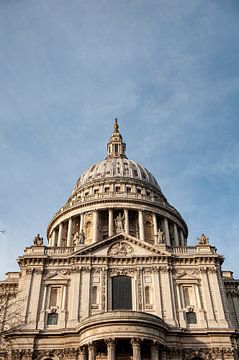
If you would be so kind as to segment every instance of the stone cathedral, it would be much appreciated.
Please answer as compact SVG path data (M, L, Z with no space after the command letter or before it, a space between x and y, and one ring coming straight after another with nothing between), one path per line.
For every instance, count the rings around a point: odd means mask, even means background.
M105 159L91 166L80 177L67 201L54 216L47 229L47 246L38 233L31 246L26 248L22 256L18 257L19 272L7 272L5 280L0 282L1 360L131 360L227 360L238 359L239 329L239 281L234 279L232 271L221 271L223 258L210 243L206 235L200 234L194 246L187 246L188 227L182 216L167 200L153 175L144 167L126 157L126 148L116 118L113 133L107 145L107 154Z

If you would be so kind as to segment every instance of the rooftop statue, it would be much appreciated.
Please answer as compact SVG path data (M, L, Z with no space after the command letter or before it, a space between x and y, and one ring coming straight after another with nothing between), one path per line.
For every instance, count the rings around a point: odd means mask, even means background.
M198 244L201 244L199 245L204 244L209 244L209 239L206 235L202 233L202 234L198 239L197 237L198 241Z

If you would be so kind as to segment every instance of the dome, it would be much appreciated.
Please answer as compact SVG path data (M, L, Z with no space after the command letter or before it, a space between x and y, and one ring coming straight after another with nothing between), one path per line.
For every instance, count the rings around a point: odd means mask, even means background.
M127 159L126 157L122 158L109 158L109 157L104 160L100 161L89 168L82 174L77 183L74 189L75 190L80 187L87 185L98 180L106 179L119 178L138 180L145 183L146 186L149 185L158 189L160 192L161 190L154 176L144 167L136 162L132 160Z
M114 131L107 145L108 155L105 160L100 161L89 168L84 172L78 180L74 188L73 192L80 188L93 182L105 180L110 180L122 178L126 180L135 180L141 182L143 182L145 186L150 186L161 192L161 190L156 180L152 174L145 168L141 165L134 161L127 158L125 154L126 150L126 145L123 141L122 135L120 134L117 120L115 118Z

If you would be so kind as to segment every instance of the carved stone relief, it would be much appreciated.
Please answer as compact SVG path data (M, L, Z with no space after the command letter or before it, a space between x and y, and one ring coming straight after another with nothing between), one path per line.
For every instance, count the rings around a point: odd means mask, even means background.
M133 248L127 243L122 241L120 242L119 242L110 247L110 249L108 251L108 255L113 256L129 256L133 254L134 252Z

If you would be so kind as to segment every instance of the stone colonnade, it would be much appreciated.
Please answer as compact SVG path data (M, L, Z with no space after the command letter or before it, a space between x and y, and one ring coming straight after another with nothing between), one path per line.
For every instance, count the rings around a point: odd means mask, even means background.
M152 212L153 228L154 239L155 245L160 243L164 243L169 246L173 245L172 244L169 226L169 222L168 218L157 214ZM65 222L67 229L66 241L63 245L63 226L64 222L60 223L59 226L54 229L51 234L49 242L49 246L53 247L54 246L60 247L65 246L69 247L74 246L73 235L74 217L71 217ZM171 221L171 226L173 226L173 230L174 246L185 246L185 237L182 228L177 225L176 223ZM139 238L145 241L145 235L144 212L143 210L139 209L138 210L132 209L134 211L137 211L138 215L138 220ZM114 235L115 227L114 210L121 210L117 208L108 208L108 235L109 237ZM93 226L92 243L97 242L98 238L98 234L99 214L100 210L92 210L93 216ZM130 230L129 217L129 212L131 209L124 208L123 210L124 220L124 227L123 231L128 235ZM77 229L78 233L82 232L84 228L84 212L76 217L80 217L80 222ZM162 225L160 229L158 228L158 224L157 217L160 217L162 221ZM163 231L163 239L160 239L158 235L159 230Z
M87 345L82 346L80 350L79 356L79 360L97 360L97 342L92 342ZM165 352L162 347L160 350L160 343L151 341L149 352L148 357L150 354L150 359L153 360L165 359ZM142 360L141 349L143 344L141 339L137 338L132 338L129 342L131 346L132 352L132 360ZM104 340L107 346L107 360L115 360L116 356L116 341L110 338L105 340Z

